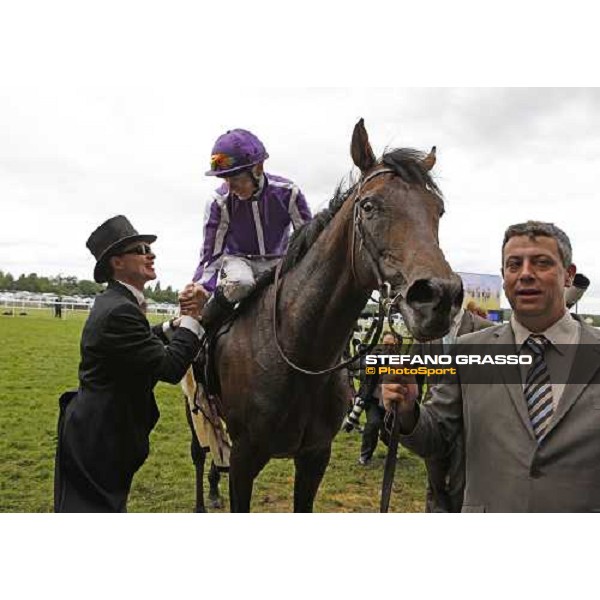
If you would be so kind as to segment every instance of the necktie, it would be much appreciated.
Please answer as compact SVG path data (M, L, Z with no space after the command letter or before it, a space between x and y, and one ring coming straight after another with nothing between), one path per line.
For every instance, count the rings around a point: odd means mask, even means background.
M148 304L146 300L144 299L140 304L140 308L145 315L147 312Z
M527 374L524 393L533 430L538 441L542 438L553 415L553 407L552 388L545 358L545 350L549 342L543 335L530 335L526 342L527 346L533 352L533 362Z

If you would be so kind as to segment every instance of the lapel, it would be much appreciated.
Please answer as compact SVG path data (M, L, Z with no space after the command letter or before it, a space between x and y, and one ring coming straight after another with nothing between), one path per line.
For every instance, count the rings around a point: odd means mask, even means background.
M522 383L512 383L521 380L518 365L511 365L501 369L502 376L510 398L522 422L532 439L536 440L524 397ZM494 331L495 343L507 346L512 346L516 350L514 336L510 323L506 323Z
M146 321L148 320L144 312L140 306L138 300L130 290L118 282L113 280L108 283L108 288L112 290L116 293L125 298L131 302L139 309L140 313Z
M587 325L581 322L581 336L575 356L569 379L575 383L566 385L555 414L550 423L544 437L546 437L558 424L564 417L581 395L593 377L600 368L600 340L597 333Z
M131 291L117 281L111 280L108 284L108 288L112 290L125 297L134 303L139 306L137 300Z

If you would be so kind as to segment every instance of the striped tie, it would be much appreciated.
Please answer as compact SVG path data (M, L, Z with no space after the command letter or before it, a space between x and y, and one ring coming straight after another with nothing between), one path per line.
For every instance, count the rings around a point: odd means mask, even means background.
M526 378L524 393L534 433L538 441L542 438L553 415L553 409L552 388L545 358L546 345L550 342L542 335L530 335L526 342L527 346L533 352L533 362Z

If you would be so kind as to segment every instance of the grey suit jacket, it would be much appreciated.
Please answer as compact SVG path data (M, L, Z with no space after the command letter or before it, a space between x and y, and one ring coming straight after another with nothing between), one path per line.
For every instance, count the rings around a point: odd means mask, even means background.
M457 332L457 337L461 337L467 334L484 329L493 327L494 323L475 314L469 311L465 310L462 317L460 325ZM431 354L435 354L436 350L440 352L444 340L440 338L427 342L415 342L411 349L411 354L417 354L422 355ZM417 384L421 388L426 381L428 387L422 402L428 401L431 395L431 390L433 386L438 384L441 380L440 376L433 375L426 378L423 376L417 376Z
M538 445L531 426L521 384L502 381L489 385L475 384L440 384L433 389L430 402L417 408L419 414L416 426L410 434L401 436L402 444L424 457L433 456L447 449L455 436L462 432L464 436L466 464L466 484L463 512L493 511L498 512L557 512L600 511L600 332L581 322L581 344L595 344L591 351L598 355L598 361L575 361L574 367L579 369L578 383L567 385L546 435ZM505 324L461 337L462 343L515 345L511 325Z

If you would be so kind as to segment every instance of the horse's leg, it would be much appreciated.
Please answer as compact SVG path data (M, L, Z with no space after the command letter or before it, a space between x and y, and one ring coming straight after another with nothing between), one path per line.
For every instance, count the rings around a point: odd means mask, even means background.
M294 458L295 466L294 501L294 512L312 512L315 497L329 462L331 454L331 445L327 448L316 451L301 453Z
M186 400L186 417L190 427L191 437L190 451L193 464L194 464L196 481L195 482L196 493L195 512L200 513L207 513L204 501L204 486L203 482L205 461L207 452L201 447L193 426L191 411L189 405Z
M230 459L229 483L230 501L230 508L231 512L250 512L250 506L254 480L268 461L270 457L265 451L255 447L243 439L240 439L233 442Z
M201 447L194 432L192 432L191 447L191 453L192 459L195 469L195 476L196 480L195 484L196 492L196 501L195 512L199 513L203 513L207 512L204 500L204 482L203 484L205 462L206 460L207 451Z
M219 491L220 473L214 461L212 461L208 476L209 486L209 493L208 498L210 507L219 509L223 507L223 502Z

